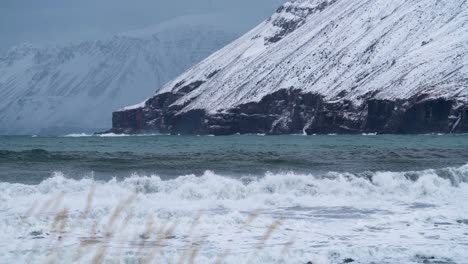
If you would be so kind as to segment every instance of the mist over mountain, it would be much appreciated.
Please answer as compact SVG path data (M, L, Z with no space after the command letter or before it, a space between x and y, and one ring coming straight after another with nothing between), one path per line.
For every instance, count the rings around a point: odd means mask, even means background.
M21 45L13 48L0 58L0 134L59 134L97 131L107 129L111 126L111 112L129 104L139 102L165 83L221 47L233 40L236 34L225 30L213 23L221 18L215 16L186 16L151 27L119 34L102 40L82 42L61 46L37 47L33 45Z
M109 37L118 33L146 27L179 17L195 15L201 15L222 14L223 19L216 22L222 23L226 30L242 34L268 16L280 5L285 1L281 0L196 0L140 0L136 1L118 0L82 0L78 1L70 0L1 0L0 5L0 32L2 32L2 41L0 41L0 52L5 51L12 46L22 43L32 43L36 45L66 44Z

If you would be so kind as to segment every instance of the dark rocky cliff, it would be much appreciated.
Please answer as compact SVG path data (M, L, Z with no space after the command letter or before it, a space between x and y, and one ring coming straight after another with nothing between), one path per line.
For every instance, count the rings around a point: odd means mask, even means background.
M361 106L355 106L351 101L343 100L335 102L326 102L321 95L305 93L298 89L284 89L268 95L258 102L254 102L240 105L234 108L221 110L216 113L208 113L203 110L193 110L180 113L181 106L172 105L179 96L169 93L160 94L147 101L145 107L115 112L113 116L113 133L151 133L194 134L209 134L222 135L240 133L293 134L303 133L312 134L343 133L399 133L403 134L420 133L468 133L468 105L442 98L434 99L422 95L406 100L391 101L368 98Z

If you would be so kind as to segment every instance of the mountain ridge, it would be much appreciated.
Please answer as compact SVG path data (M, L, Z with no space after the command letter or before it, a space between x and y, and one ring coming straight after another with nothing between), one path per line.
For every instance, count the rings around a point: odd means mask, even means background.
M147 29L122 33L102 40L80 42L66 45L39 47L25 44L13 48L0 58L0 123L0 134L58 134L82 132L92 132L109 128L111 124L110 119L112 111L131 103L140 101L163 84L227 43L234 38L235 34L210 25L211 17L190 17ZM186 24L187 20L193 21L192 25Z
M287 2L270 18L240 38L201 62L161 88L157 94L143 103L114 113L113 132L137 133L143 131L155 131L167 133L216 134L247 133L332 133L336 132L349 133L373 132L394 133L468 132L468 29L468 7L466 1L408 0L387 1L381 0L292 0Z

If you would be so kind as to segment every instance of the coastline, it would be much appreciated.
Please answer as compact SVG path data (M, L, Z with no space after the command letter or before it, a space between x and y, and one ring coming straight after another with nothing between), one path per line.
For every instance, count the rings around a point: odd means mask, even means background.
M231 109L227 109L214 113L209 113L202 109L184 110L184 106L177 103L179 95L168 93L159 94L147 101L144 105L137 108L121 110L113 113L113 125L112 129L103 133L128 134L157 133L168 134L218 135L243 134L265 134L269 135L292 134L361 134L365 133L392 134L463 133L468 133L468 103L452 99L434 98L422 95L408 99L393 100L369 98L363 99L364 103L356 105L346 100L338 100L334 102L325 101L323 96L303 92L297 89L284 89L266 96L259 101L240 105Z

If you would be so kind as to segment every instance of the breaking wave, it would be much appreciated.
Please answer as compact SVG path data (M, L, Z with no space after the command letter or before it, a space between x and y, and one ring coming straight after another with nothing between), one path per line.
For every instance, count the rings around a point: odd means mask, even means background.
M218 175L209 171L205 172L202 176L188 175L168 180L164 180L155 175L149 176L142 176L135 174L122 180L113 179L109 181L99 181L89 178L79 180L68 178L63 172L56 172L49 178L36 185L29 185L6 183L0 183L1 191L10 190L10 195L12 189L18 190L17 196L22 193L18 191L25 188L29 194L32 190L44 194L51 192L84 191L94 185L104 188L115 188L137 193L152 194L184 194L177 198L187 198L187 193L193 194L194 198L227 199L238 200L253 195L294 194L298 196L337 194L350 194L361 195L363 190L368 194L385 194L397 192L411 194L430 194L426 189L423 193L416 189L431 188L435 191L457 187L463 183L468 183L468 164L463 166L419 171L397 172L377 172L347 173L331 172L322 174L268 173L261 177L248 176L242 177L229 177ZM51 154L44 150L38 149L19 153L15 155L33 155L39 157L46 157ZM11 155L3 150L0 155ZM336 192L341 188L342 192Z
M157 258L163 262L176 262L191 252L196 244L196 263L215 263L222 256L224 263L307 263L341 263L352 260L358 263L424 263L432 259L438 263L459 263L468 257L464 245L468 240L462 233L468 232L466 216L468 212L468 165L443 169L405 172L342 173L332 172L318 175L291 173L268 173L260 177L227 177L208 171L201 176L188 175L168 180L155 176L133 175L122 180L98 181L91 178L72 179L60 171L36 185L12 183L0 183L0 232L4 235L0 246L0 258L28 262L33 257L38 263L56 257L72 260L79 251L81 255L77 262L90 263L105 248L105 259L112 263L123 259L128 263L139 263L149 255L155 247L160 247ZM50 252L50 245L59 250L56 256ZM160 241L162 231L167 237ZM65 217L62 224L56 222Z

